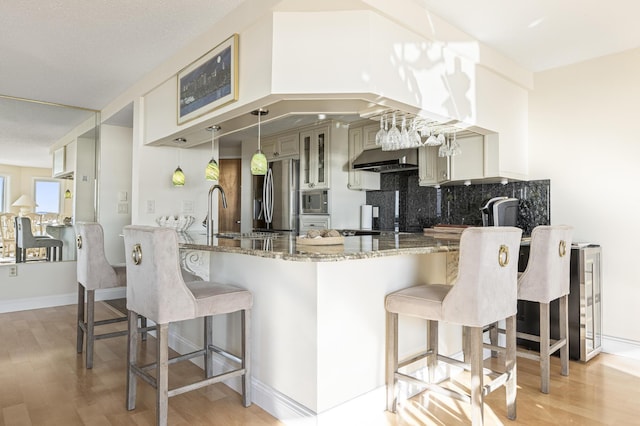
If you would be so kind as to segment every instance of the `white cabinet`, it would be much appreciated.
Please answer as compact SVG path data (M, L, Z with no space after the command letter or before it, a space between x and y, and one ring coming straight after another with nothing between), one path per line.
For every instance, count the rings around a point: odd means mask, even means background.
M363 137L364 135L362 149L365 150L376 149L380 147L376 145L376 135L380 129L379 124L367 125L363 127Z
M475 134L465 137L458 137L457 140L460 146L462 152L458 155L450 157L441 157L438 155L439 147L421 147L419 150L419 184L425 186L436 185L448 182L483 179L490 177L486 172L486 163L490 153L488 144L485 140L485 136Z
M517 158L518 151L512 148L509 156L504 152L509 151L505 141L500 139L499 135L494 133L485 136L473 133L457 137L462 153L452 157L438 157L438 147L420 147L419 170L420 185L429 186L450 182L476 181L487 182L501 182L504 178L511 179L525 179L527 175L519 169L518 164L512 157Z
M76 165L76 141L74 140L66 145L55 150L53 156L52 177L57 178L66 177L74 173Z
M286 134L266 139L261 142L261 149L269 161L276 159L293 157L298 155L300 150L299 135L297 132L295 133Z
M329 188L329 126L320 126L300 133L300 146L301 154L300 159L301 181L301 189L320 188Z
M315 230L330 229L330 215L300 215L300 234L303 234L310 230Z
M348 136L349 140L349 159L348 182L348 188L354 190L380 190L380 174L367 171L353 170L353 163L358 156L363 152L364 148L367 144L367 140L373 133L373 147L376 147L375 142L376 126L362 126L358 127L349 128Z

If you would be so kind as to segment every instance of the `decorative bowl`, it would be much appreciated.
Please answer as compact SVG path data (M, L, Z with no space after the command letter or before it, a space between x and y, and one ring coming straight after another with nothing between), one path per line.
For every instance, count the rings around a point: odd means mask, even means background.
M165 227L172 228L179 232L183 232L187 230L195 221L195 217L187 215L178 215L176 216L168 215L156 218L156 223L161 227Z

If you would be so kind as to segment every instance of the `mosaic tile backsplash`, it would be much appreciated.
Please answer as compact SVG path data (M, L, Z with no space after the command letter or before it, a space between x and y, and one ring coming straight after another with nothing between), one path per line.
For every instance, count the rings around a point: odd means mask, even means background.
M518 227L523 228L523 235L530 235L532 229L538 225L550 224L550 180L518 182L510 182L505 185L500 184L454 185L438 188L418 186L418 171L402 172L381 174L381 189L377 191L367 191L366 199L368 204L379 207L379 218L374 220L374 228L389 231L394 231L396 196L398 200L399 222L399 230L405 232L420 232L424 229L439 224L460 224L482 226L482 215L480 209L491 197L505 196L519 199Z

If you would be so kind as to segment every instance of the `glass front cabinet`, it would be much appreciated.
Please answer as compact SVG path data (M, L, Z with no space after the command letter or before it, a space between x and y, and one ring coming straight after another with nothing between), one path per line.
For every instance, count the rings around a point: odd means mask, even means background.
M301 189L322 188L329 188L329 126L323 126L312 129L300 133L301 145Z

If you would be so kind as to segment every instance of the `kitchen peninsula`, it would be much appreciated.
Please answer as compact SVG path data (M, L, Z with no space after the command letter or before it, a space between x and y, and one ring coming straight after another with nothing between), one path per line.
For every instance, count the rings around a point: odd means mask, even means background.
M252 328L252 352L254 401L268 411L279 411L274 405L286 406L290 413L277 413L279 418L326 418L335 407L343 407L365 395L372 396L375 406L371 409L384 411L384 379L385 325L384 296L390 292L421 282L450 282L457 270L457 241L441 240L419 234L384 234L377 236L345 236L343 245L329 246L312 246L297 244L295 236L281 235L275 237L235 236L231 238L214 238L212 244L207 244L205 234L184 234L180 247L183 266L191 272L212 280L237 285L250 290L254 296ZM415 353L423 343L426 335L423 322L406 319L402 326L410 337L400 343L403 353ZM216 344L236 350L239 342L225 339L236 334L228 330L239 326L239 318L230 317L215 323ZM199 323L190 323L180 331L185 339L200 340L202 335ZM442 345L454 352L458 350L458 334L444 331Z

